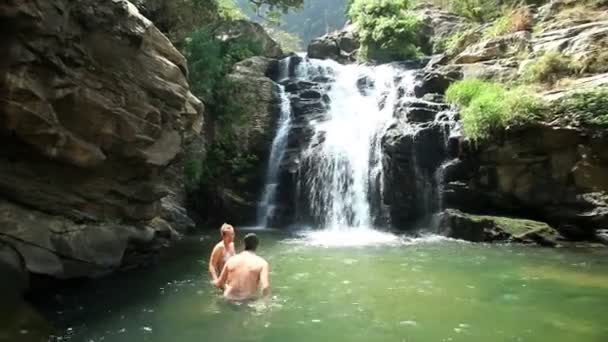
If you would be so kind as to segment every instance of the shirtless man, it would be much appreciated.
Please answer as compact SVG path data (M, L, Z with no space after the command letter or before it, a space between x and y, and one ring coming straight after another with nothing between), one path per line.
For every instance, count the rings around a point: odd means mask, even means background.
M236 254L234 244L234 235L235 235L233 226L225 223L220 227L220 233L223 240L216 244L212 251L209 261L208 269L213 282L218 279L218 274L220 273L228 259Z
M255 254L259 241L255 234L251 233L245 236L244 240L245 250L237 255L229 259L223 269L219 278L214 282L214 286L220 288L224 287L224 298L231 300L243 300L255 297L260 289L263 297L267 297L270 293L269 274L269 264L262 258Z

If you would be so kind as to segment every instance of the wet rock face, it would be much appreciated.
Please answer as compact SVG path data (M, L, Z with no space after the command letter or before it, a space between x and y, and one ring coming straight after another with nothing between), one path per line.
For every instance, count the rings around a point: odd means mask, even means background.
M292 112L290 129L287 135L286 150L280 162L276 192L275 206L272 214L268 221L268 225L274 227L284 227L297 221L302 222L307 220L306 213L297 213L300 217L296 217L296 204L306 198L303 188L298 183L298 179L305 179L306 167L306 160L302 160L302 152L311 146L313 147L322 141L322 135L313 141L314 129L310 123L314 121L323 120L331 105L330 100L327 94L334 81L333 76L330 70L319 71L319 75L313 77L310 81L301 79L301 75L297 75L296 66L302 62L302 58L297 56L290 56L287 68L287 76L279 82L284 87L290 102ZM301 203L300 207L307 207Z
M394 109L394 116L398 121L387 129L382 139L383 195L384 204L388 210L392 226L399 229L404 229L411 227L411 223L433 213L440 208L441 180L438 173L444 161L455 157L454 153L450 150L451 132L457 125L454 119L454 114L446 103L430 101L426 99L441 99L441 95L435 94L426 98L404 97L398 101Z
M62 222L63 230L76 234L94 244L96 236L103 236L103 246L94 258L106 260L111 269L120 265L126 250L131 248L138 226L144 226L161 215L161 199L169 193L162 180L163 169L175 163L185 143L199 135L203 124L203 104L190 93L186 77L186 61L165 36L128 1L54 1L12 1L0 9L1 37L8 53L0 64L4 76L0 96L0 140L3 147L0 153L0 194L7 202L0 217L0 232L10 234L11 244L18 240L26 242L16 247L23 254L54 253L58 263L40 263L34 268L26 256L28 271L61 277L84 276L97 272L82 267L75 273L68 267L58 267L78 252L67 243L54 239L54 245L34 253L24 253L25 243L41 236L57 234L45 215L50 214ZM16 211L27 217L41 217L35 224L14 228L22 218L13 218ZM119 233L114 231L117 226L127 227Z
M492 143L479 146L478 149L468 148L462 158L464 169L453 173L446 186L452 192L446 199L450 206L466 210L479 211L479 201L488 207L522 216L532 215L552 224L566 237L572 239L594 239L598 229L604 229L608 223L608 185L604 179L608 171L606 167L608 159L600 146L605 146L607 139L600 134L592 134L573 128L563 128L544 125L531 125L507 130L504 136ZM463 202L461 198L470 199Z

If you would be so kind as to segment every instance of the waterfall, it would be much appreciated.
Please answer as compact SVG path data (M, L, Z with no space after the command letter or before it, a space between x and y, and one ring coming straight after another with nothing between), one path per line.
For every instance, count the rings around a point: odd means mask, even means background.
M284 86L279 84L278 87L278 95L280 103L280 113L278 121L278 128L272 143L265 180L265 184L260 202L258 203L257 214L257 224L262 227L266 227L274 213L277 188L279 184L278 176L279 168L285 152L292 114L290 101ZM279 73L279 80L288 77L289 59L285 59L280 62Z
M381 198L382 190L381 139L385 130L393 120L394 104L398 96L399 85L407 85L413 74L405 74L389 64L375 67L358 65L342 65L332 61L309 60L299 66L299 75L308 81L330 76L331 82L327 96L329 100L329 109L324 115L310 122L313 132L311 142L302 153L302 167L299 187L304 190L308 210L317 225L330 229L373 227L373 209L381 204ZM396 75L401 75L401 79L396 79Z
M279 62L277 78L281 108L277 132L272 145L264 190L258 206L258 224L262 226L294 224L322 228L319 234L330 234L332 243L339 241L342 232L347 231L351 241L383 240L387 237L372 228L389 227L409 229L413 221L432 214L443 207L444 169L452 166L445 157L455 158L448 145L456 124L455 112L435 96L424 98L414 96L420 88L420 70L407 70L398 64L375 65L343 65L330 60L309 59L301 55L293 55ZM318 235L325 241L329 235Z

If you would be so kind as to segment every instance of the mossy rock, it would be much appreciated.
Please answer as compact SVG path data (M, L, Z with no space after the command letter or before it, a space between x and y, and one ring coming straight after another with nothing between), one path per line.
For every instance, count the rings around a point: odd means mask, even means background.
M543 246L557 246L559 241L562 237L555 229L546 223L542 222L525 219L497 216L475 215L466 213L452 209L447 209L440 215L439 226L439 231L446 236L475 242L507 242L530 243L537 244Z

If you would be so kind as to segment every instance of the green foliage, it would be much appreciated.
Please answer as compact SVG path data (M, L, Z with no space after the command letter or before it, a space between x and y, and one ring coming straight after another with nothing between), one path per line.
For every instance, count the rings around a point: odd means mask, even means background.
M248 41L236 41L227 43L217 40L213 34L210 28L205 27L194 31L187 41L184 52L187 59L190 73L189 77L192 91L196 95L205 100L206 103L211 106L212 112L217 115L221 115L222 110L214 110L213 106L221 106L221 101L217 101L221 96L229 87L228 83L223 79L235 63L262 53L262 48L256 42Z
M465 135L472 140L485 140L491 137L493 133L509 124L522 123L538 119L542 114L543 104L537 99L530 95L530 91L524 88L507 89L501 84L474 79L470 79L457 82L451 85L446 93L446 99L450 102L461 106L461 119Z
M496 37L508 32L509 28L510 30L511 21L509 16L501 16L493 21L492 25L485 30L483 35L487 38L491 38Z
M446 98L449 102L459 105L461 109L461 120L465 135L472 140L486 140L492 137L494 133L508 125L514 125L543 120L557 120L569 125L585 125L600 126L608 128L608 87L599 87L570 94L552 102L546 102L533 95L534 91L525 87L518 87L511 90L500 84L473 79L453 83L446 93Z
M461 114L464 133L470 138L474 140L484 140L490 137L492 133L503 126L507 109L504 102L504 93L495 91L484 91L473 98L469 104L462 109Z
M534 89L524 86L520 86L511 89L506 92L504 101L507 111L505 114L506 123L511 124L521 124L533 121L541 120L546 117L546 103L538 97L530 94L535 94Z
M489 90L492 92L498 92L502 90L502 86L496 83L492 83L478 79L470 79L466 80L460 81L451 85L446 92L446 100L464 107L468 106L472 100L482 94L484 91Z
M247 3L251 5L249 9L259 18L265 20L267 24L274 26L279 26L281 23L280 18L289 12L289 10L301 9L305 0L239 0L240 5Z
M132 0L139 10L159 28L162 32L166 34L174 44L181 46L184 41L192 32L201 27L214 25L219 22L247 18L237 4L250 6L254 8L256 12L269 17L275 17L302 6L304 0Z
M531 83L542 83L552 85L556 83L561 78L575 74L580 68L572 61L571 57L565 55L559 52L547 52L540 57L526 65L524 69L523 76L524 81Z
M569 121L585 125L596 125L608 127L608 87L599 87L581 91L563 97L557 100L548 107L548 114L553 118L558 118L567 117Z
M224 134L219 137L208 149L204 155L196 155L190 156L185 165L184 172L186 183L186 190L191 193L201 191L211 193L216 185L234 182L242 184L246 183L251 175L255 173L254 171L258 163L258 159L255 155L242 153L237 145L237 140L235 134Z
M223 42L216 39L210 28L201 28L193 33L187 41L185 49L185 54L189 63L191 88L194 94L204 99L207 105L207 109L218 123L219 130L215 139L204 155L190 156L187 161L184 170L188 192L212 192L215 185L232 180L246 181L246 177L257 161L256 156L240 154L234 128L242 125L244 108L251 105L245 101L233 101L235 95L243 92L238 83L226 76L235 63L262 53L262 47L254 41L239 41Z
M450 10L457 14L461 15L475 21L482 22L486 22L498 16L499 16L501 7L499 0L457 0L451 2Z
M349 13L361 42L360 54L363 58L383 62L418 57L421 53L421 39L419 35L421 28L421 19L411 12L407 12L408 0L354 0L350 7Z
M200 185L203 178L204 167L202 155L196 154L198 155L190 155L186 161L184 165L185 187L187 192L191 192L196 190Z
M221 42L215 39L209 28L203 28L194 31L187 41L184 52L185 56L188 61L190 84L193 93L208 102L213 102L214 95L213 92L216 85L223 76L225 72L225 67L223 59Z
M452 35L448 36L445 42L445 50L448 51L453 51L457 49L462 41L467 37L465 36L469 33L466 31L457 31L452 34Z
M233 20L246 19L246 16L239 8L235 3L234 0L217 0L218 12L219 17L223 20Z

